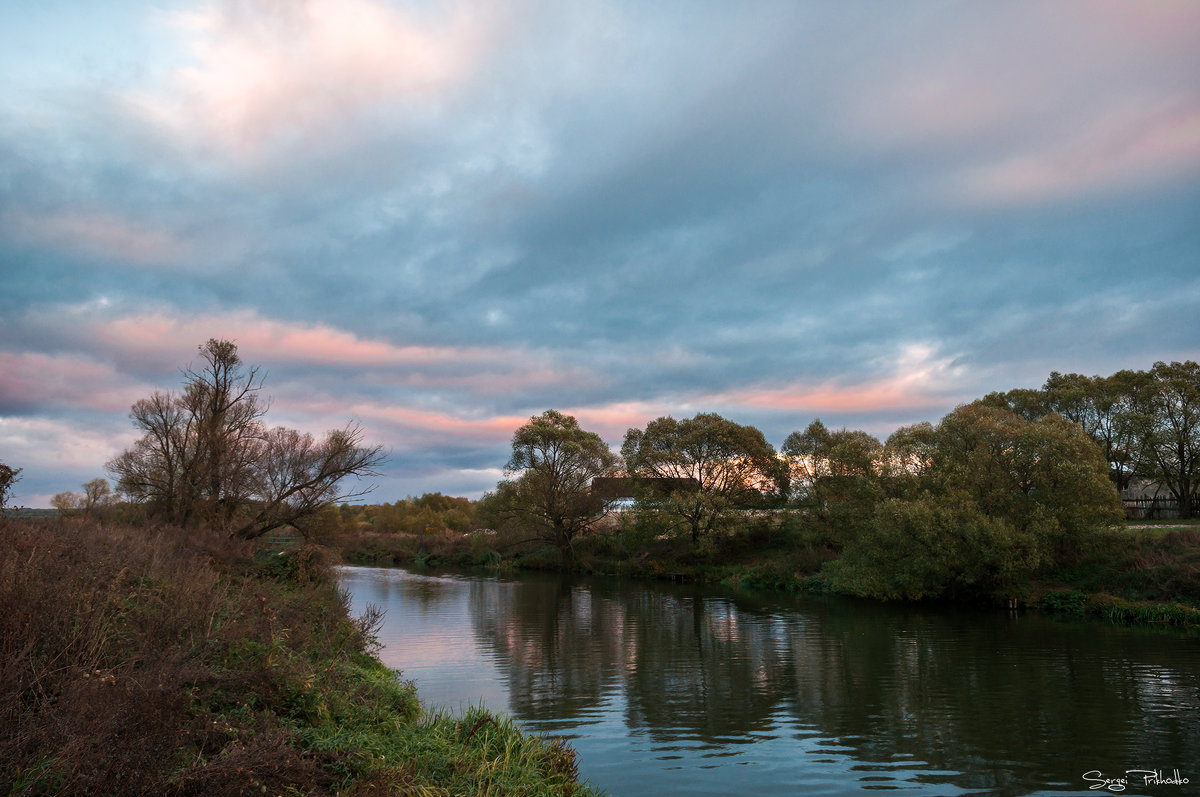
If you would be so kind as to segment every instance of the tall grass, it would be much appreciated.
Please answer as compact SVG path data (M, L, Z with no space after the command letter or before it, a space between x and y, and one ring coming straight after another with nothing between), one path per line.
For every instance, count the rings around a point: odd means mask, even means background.
M372 656L377 613L353 620L328 571L322 550L308 546L256 561L249 545L213 533L62 522L9 521L0 526L0 792L11 794L162 794L166 795L283 794L567 794L578 790L570 749L523 734L510 723L479 710L465 718L424 716L413 688Z

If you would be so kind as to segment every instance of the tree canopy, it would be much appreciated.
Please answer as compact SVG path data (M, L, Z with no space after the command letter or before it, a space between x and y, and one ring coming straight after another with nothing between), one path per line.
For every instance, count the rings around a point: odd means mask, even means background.
M710 534L722 519L738 507L761 504L764 494L785 492L788 478L785 467L759 429L752 426L743 426L714 413L701 413L690 419L678 420L668 416L651 421L644 430L628 429L621 451L629 474L637 481L667 485L656 498L658 507L681 520L695 543L702 534Z
M572 558L572 541L607 511L608 500L591 489L592 480L612 475L617 469L618 459L599 435L581 428L574 417L551 409L533 417L515 431L512 440L512 455L506 466L506 474L514 478L501 482L496 491L484 500L493 509L518 519L525 528L556 545L566 560Z
M858 535L847 540L842 559L830 565L829 573L843 589L874 598L914 598L983 593L1006 593L1018 580L1060 556L1069 544L1091 530L1121 522L1124 514L1100 447L1077 424L1053 413L1030 420L990 399L956 408L936 426L922 424L896 431L883 449L884 485L889 499L863 508L867 516Z
M791 433L785 441L782 450L788 464L792 489L799 500L815 508L819 516L827 518L831 504L841 503L861 495L877 476L883 444L865 431L844 429L830 431L819 419L813 421L805 430Z
M1163 489L1175 500L1180 518L1191 517L1193 504L1200 500L1200 365L1193 361L1157 363L1148 371L1123 370L1106 377L1052 372L1040 390L1019 390L990 394L979 402L988 406L1008 408L1030 421L1056 412L1080 426L1100 447L1108 463L1110 478L1120 491L1130 487L1137 478Z

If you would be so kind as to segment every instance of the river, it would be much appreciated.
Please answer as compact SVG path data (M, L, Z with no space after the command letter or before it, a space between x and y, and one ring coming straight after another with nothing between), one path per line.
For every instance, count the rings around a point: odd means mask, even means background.
M872 603L841 599L741 594L717 588L626 580L530 575L499 577L348 566L340 574L356 614L372 603L385 610L381 658L417 684L422 702L456 712L478 703L509 714L530 732L569 738L580 755L581 776L614 795L842 795L894 790L917 795L1137 794L1200 795L1200 639L1179 633L1078 622L1062 622L1033 614Z

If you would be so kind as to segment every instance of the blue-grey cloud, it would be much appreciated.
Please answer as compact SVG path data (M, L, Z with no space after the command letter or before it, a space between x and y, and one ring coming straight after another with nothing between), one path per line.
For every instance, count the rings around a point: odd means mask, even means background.
M881 434L991 390L1038 384L1049 370L1100 372L1195 356L1200 333L1200 152L1200 11L1192 3L976 4L936 0L884 9L873 3L767 5L503 2L411 4L397 0L314 0L290 4L180 1L167 6L131 1L97 7L67 2L20 14L0 9L0 163L0 457L27 468L21 487L34 503L94 475L133 435L121 407L154 387L175 388L197 345L211 335L232 337L267 374L275 420L316 431L356 418L394 454L379 500L430 489L476 493L494 483L512 427L549 406L577 412L610 439L658 414L716 410L761 426L775 443L816 416Z

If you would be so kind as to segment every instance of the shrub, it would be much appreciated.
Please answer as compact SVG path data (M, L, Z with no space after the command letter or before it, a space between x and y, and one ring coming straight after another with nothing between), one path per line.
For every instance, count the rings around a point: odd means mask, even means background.
M1010 591L1018 581L1028 576L1041 561L1041 552L1036 535L1019 531L1002 518L984 516L972 507L928 498L910 501L890 500L881 504L859 536L845 548L842 558L827 565L822 572L838 590L861 596L887 600L956 597L989 597Z

